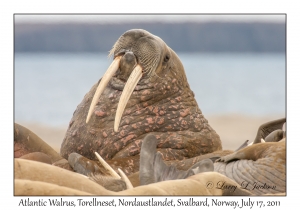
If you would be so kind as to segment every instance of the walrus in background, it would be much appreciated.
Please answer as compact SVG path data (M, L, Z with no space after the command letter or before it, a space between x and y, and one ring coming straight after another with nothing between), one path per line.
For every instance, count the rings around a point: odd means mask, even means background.
M280 119L279 119L267 122L259 126L256 137L255 138L253 142L249 143L249 140L247 140L237 149L235 151L241 150L242 149L253 144L263 143L268 142L277 142L285 138L286 137L286 133L283 129L283 126L286 122L286 118L282 118Z
M121 168L127 175L139 171L139 155L143 139L149 133L154 135L158 140L157 148L162 155L163 160L167 161L182 160L213 152L222 149L220 138L208 123L198 106L193 93L189 86L182 63L176 53L159 38L144 30L136 29L125 32L115 43L110 53L114 60L101 80L91 88L77 108L74 113L61 146L60 155L66 159L73 151L89 159L95 160L94 152L98 152L114 169Z
M277 142L271 142L259 143L246 147L231 154L221 157L217 159L214 165L216 171L226 176L240 184L243 188L249 190L254 194L260 195L265 194L269 194L286 193L286 139L284 138Z
M124 196L137 195L163 195L167 196L174 195L219 195L252 195L252 194L240 188L237 183L225 176L215 172L206 172L191 176L186 179L172 180L150 184L116 192L106 189L83 176L77 173L72 172L44 163L16 158L14 166L15 166L14 195L16 196L27 195L25 196L33 195L37 196L44 195L94 195ZM217 186L218 182L226 183L226 187L222 188L212 187L208 187L207 183Z
M253 144L260 143L261 139L264 139L266 143L267 142L277 142L281 140L286 137L286 133L287 132L283 131L283 126L286 122L286 118L282 118L280 119L275 120L262 124L258 129L257 134L253 142Z
M73 170L70 166L67 159L65 159L58 154L54 149L45 142L38 136L30 130L16 123L14 123L14 158L19 158L33 160L46 163L55 165L65 169L73 171Z

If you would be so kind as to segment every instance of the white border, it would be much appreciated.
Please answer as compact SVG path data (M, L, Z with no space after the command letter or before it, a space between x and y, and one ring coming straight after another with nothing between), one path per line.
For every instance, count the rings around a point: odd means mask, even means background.
M143 13L147 12L154 13L179 13L249 13L287 13L287 118L287 135L288 149L287 156L288 160L287 197L273 198L275 197L254 197L253 200L281 200L281 208L288 206L298 206L298 192L299 182L296 178L299 171L298 163L296 162L298 153L298 143L297 132L299 129L299 80L299 31L299 15L298 4L288 3L281 1L259 1L255 0L249 1L191 1L187 0L183 1L163 1L151 0L151 3L146 5L147 1L109 1L105 2L95 1L82 1L82 2L54 0L50 1L10 1L4 0L1 4L1 36L0 40L1 52L0 61L1 59L0 83L1 97L0 121L2 148L1 169L1 206L16 207L21 197L12 197L13 172L12 158L13 136L13 35L13 14L16 13L108 13L132 13L136 12ZM224 197L221 199L234 199L232 198ZM231 208L222 207L225 209L233 209ZM69 199L76 199L71 197Z

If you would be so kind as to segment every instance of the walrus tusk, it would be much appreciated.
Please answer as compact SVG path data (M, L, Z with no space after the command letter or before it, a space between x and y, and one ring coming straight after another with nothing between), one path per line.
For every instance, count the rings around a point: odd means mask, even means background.
M100 82L97 88L91 103L86 120L86 122L87 124L89 120L96 105L99 98L103 92L109 81L112 77L119 67L122 56L117 56L113 61L105 73Z
M119 102L116 113L114 125L114 131L117 132L121 119L123 113L129 99L135 87L142 76L142 67L138 64L133 70L129 78L126 83Z
M96 151L95 154L99 161L103 166L107 171L108 169L108 171L111 175L113 177L119 179L121 179L121 177L108 165L104 159L102 159L102 158Z
M132 183L130 181L123 171L119 168L118 167L119 174L120 172L121 179L125 182L127 189L132 189L133 187Z

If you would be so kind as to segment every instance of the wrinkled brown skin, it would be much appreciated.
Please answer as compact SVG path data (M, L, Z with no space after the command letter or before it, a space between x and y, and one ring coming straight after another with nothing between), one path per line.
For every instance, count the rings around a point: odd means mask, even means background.
M279 142L272 142L260 143L251 145L233 153L222 157L215 162L215 171L221 173L230 178L234 180L244 188L257 195L267 194L266 193L270 194L285 193L286 191L286 145L285 138ZM263 187L254 187L256 186L265 186Z
M222 149L220 138L208 123L198 106L193 93L188 84L183 66L176 53L159 38L146 31L137 29L128 31L121 36L110 53L116 56L126 49L132 51L137 58L138 63L143 67L144 74L129 99L121 120L118 132L114 132L113 125L117 106L126 80L129 74L126 65L122 65L110 81L100 98L88 123L85 122L92 99L99 82L94 85L77 107L74 113L61 146L60 155L67 160L70 153L76 152L91 160L96 160L94 152L98 152L113 168L119 167L128 175L138 171L140 150L143 139L149 133L155 135L158 140L158 151L162 154L164 161L181 160L213 152ZM152 71L151 65L156 66Z
M16 158L20 158L38 161L41 162L46 162L69 170L73 170L72 169L69 165L67 160L60 156L56 151L30 130L16 123L14 123L14 157Z

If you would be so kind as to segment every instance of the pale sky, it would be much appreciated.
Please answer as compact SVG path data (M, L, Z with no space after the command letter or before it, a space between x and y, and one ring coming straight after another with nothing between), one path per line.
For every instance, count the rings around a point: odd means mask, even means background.
M91 23L115 23L133 21L142 21L151 22L155 21L166 22L176 22L195 21L199 22L214 21L219 21L224 22L228 21L247 22L285 22L285 14L273 15L259 15L255 14L247 15L239 15L241 14L233 15L215 15L199 14L193 15L189 14L185 14L177 15L179 14L171 15L135 15L117 14L113 15L91 14L82 14L74 15L76 14L67 15L69 14L61 15L55 15L57 14L49 15L21 15L15 14L15 23L27 22L46 23L53 23L51 22L60 23L78 22Z

